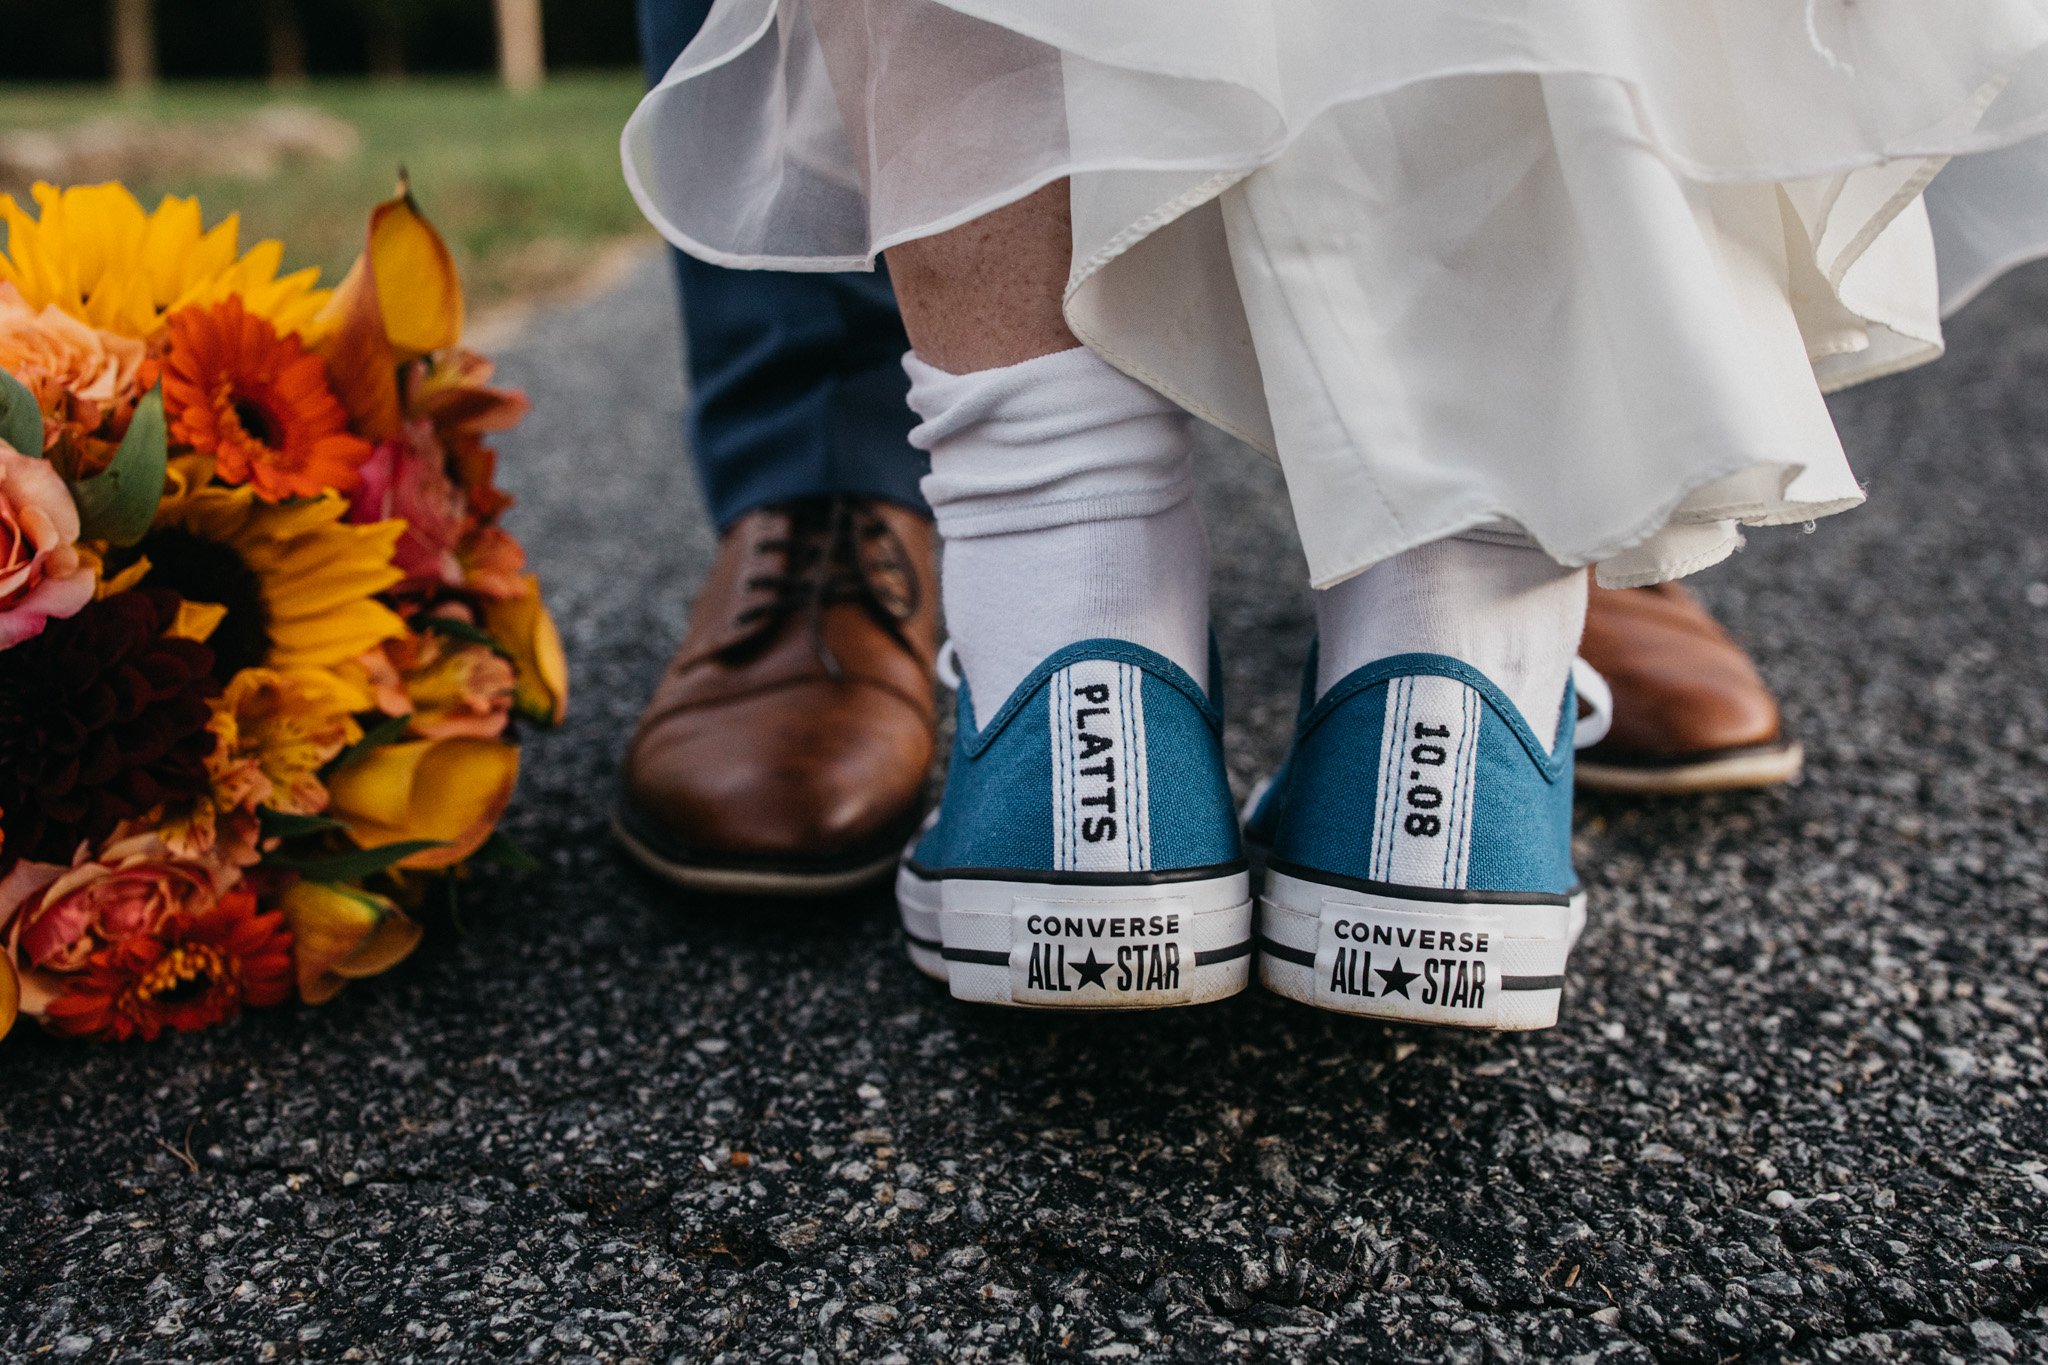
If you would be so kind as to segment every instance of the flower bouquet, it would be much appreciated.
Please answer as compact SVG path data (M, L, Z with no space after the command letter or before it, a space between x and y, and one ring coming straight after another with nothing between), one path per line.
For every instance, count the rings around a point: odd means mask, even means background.
M280 274L280 243L239 251L234 217L205 230L196 200L170 198L150 213L121 185L34 190L36 215L0 195L8 242L0 264L0 1036L22 1015L61 1035L117 1040L214 1025L248 1007L321 1000L402 960L422 938L421 910L448 895L472 858L522 858L495 830L517 778L517 722L559 723L567 700L564 654L518 543L498 525L511 499L495 486L489 436L521 420L524 396L491 386L489 362L459 347L463 299L450 256L405 189L371 212L365 251L337 289L320 289L315 270Z

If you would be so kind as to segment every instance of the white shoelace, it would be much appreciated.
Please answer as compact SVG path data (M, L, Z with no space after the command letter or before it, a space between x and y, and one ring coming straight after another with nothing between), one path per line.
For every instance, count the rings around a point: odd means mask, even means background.
M1600 742L1610 731L1613 719L1614 699L1611 687L1605 678L1581 656L1573 660L1572 677L1575 690L1585 712L1579 718L1575 733L1575 750L1584 750Z

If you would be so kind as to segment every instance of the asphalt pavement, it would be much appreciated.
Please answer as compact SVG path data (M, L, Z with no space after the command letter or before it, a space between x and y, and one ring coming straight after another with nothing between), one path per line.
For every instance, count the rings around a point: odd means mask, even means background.
M1146 1017L1051 1018L958 1006L905 962L885 897L808 907L685 899L627 866L604 828L620 743L675 638L712 547L677 437L682 397L666 267L651 256L616 293L538 316L502 362L537 407L505 445L504 477L571 650L577 694L567 728L531 738L511 831L542 860L538 874L488 873L411 962L323 1007L274 1010L213 1034L100 1050L20 1032L0 1047L0 1359L1150 1360L1983 1360L2048 1358L2048 856L2048 272L2021 272L1954 322L1947 361L1836 400L1871 503L1810 530L1769 531L1696 585L1758 655L1811 754L1804 782L1780 792L1685 801L1581 801L1578 858L1594 899L1558 1030L1504 1039L1365 1025L1260 995ZM1204 453L1232 707L1232 778L1246 785L1281 752L1310 621L1279 480L1262 460L1218 442Z

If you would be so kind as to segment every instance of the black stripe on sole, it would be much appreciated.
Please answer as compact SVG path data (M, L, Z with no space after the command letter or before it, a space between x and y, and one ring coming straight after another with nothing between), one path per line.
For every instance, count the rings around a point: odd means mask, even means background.
M1505 991L1529 991L1562 990L1566 978L1562 975L1550 976L1504 976L1501 980L1501 989Z
M987 965L1008 965L1010 957L1007 952L944 947L939 943L905 932L905 937L912 943L929 951L938 951L944 960ZM1195 955L1195 966L1206 966L1231 961L1248 956L1253 950L1253 941L1248 939L1237 944L1218 949L1198 951Z
M938 940L929 939L912 933L906 929L902 931L906 940L913 945L921 949L932 952L943 952L943 944Z
M1561 990L1565 983L1564 975L1547 976L1506 976L1501 979L1500 988L1506 991L1528 991ZM1269 938L1261 937L1258 941L1261 951L1281 960L1312 968L1316 966L1316 955L1312 952L1278 943Z
M945 947L940 949L943 960L985 965L1007 966L1011 962L1009 953L1000 951Z
M1315 953L1279 943L1269 938L1262 936L1257 940L1261 951L1276 958L1312 968L1316 965Z

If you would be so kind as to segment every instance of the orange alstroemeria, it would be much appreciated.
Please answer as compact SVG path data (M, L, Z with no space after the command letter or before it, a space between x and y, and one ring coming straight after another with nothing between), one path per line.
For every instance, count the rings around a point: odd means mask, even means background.
M404 409L408 420L428 422L446 450L450 474L463 491L475 516L489 523L511 506L513 499L495 484L495 453L486 442L487 435L513 428L522 420L531 404L521 391L490 386L493 364L483 357L457 347L420 359L408 366L402 384Z
M307 881L295 884L282 897L281 906L292 935L294 962L299 996L310 1005L332 1000L349 982L381 974L405 959L420 943L424 929L388 898L354 886Z
M511 800L519 763L517 747L494 739L453 737L381 745L329 775L329 815L342 821L356 842L369 849L409 840L431 840L440 845L411 854L396 865L421 871L450 867L472 855L488 837Z

